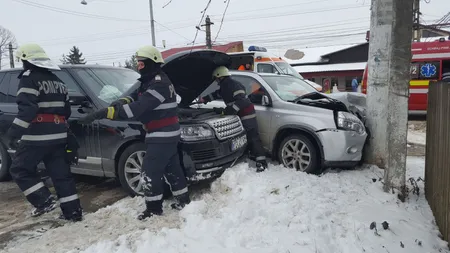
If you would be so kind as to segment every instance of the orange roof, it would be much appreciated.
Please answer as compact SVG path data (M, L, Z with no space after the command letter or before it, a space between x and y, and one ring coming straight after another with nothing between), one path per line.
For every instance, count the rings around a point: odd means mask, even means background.
M179 52L194 49L205 49L207 48L206 45L198 45L200 46L196 46L192 47L192 46L177 48L173 48L162 52L162 54L163 58L167 58L169 56ZM222 52L226 53L227 52L233 47L243 43L243 41L235 41L237 42L232 42L227 44L221 45L213 45L212 49Z

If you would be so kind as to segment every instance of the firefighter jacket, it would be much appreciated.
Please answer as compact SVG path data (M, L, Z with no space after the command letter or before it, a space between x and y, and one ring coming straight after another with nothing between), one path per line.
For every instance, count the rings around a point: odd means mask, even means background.
M165 73L160 69L150 74L144 75L139 79L141 83L140 87L129 96L125 98L129 103L119 106L118 117L122 119L135 119L141 122L147 132L145 140L146 143L158 143L179 142L181 132L177 112L177 105L175 88Z
M224 100L226 107L224 113L228 115L236 115L236 114L240 117L243 124L246 129L250 129L257 126L256 119L256 115L255 111L254 106L248 98L247 98L244 86L230 77L225 77L219 84L220 88L214 92L208 95L208 96L211 101L220 98Z
M20 81L18 88L16 100L18 107L18 113L7 133L13 139L20 139L22 143L30 145L49 145L65 143L67 140L67 133L68 129L67 120L71 114L68 91L66 85L55 75L48 70L40 68L22 71L18 77Z

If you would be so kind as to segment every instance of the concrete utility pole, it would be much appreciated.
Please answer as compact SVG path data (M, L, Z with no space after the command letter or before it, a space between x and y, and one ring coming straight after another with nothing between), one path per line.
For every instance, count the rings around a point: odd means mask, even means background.
M215 24L213 23L212 23L209 16L207 16L205 20L205 24L200 26L205 26L206 28L206 45L208 49L212 49L211 31L211 25Z
M421 16L420 9L420 0L413 0L413 41L418 42L420 41L420 14Z
M11 42L9 44L9 51L10 63L10 67L12 68L16 67L14 65L14 59L13 50L13 46Z
M405 178L406 164L409 86L411 58L412 22L413 4L412 0L372 0L371 13L371 20L368 68L368 94L367 98L368 110L368 125L371 136L365 155L368 163L374 164L385 170L384 177L384 190L389 191L393 188L400 190L399 196L403 201L406 194Z
M155 48L156 46L155 31L154 20L153 9L153 5L152 0L149 0L149 4L150 18L151 28L152 44Z

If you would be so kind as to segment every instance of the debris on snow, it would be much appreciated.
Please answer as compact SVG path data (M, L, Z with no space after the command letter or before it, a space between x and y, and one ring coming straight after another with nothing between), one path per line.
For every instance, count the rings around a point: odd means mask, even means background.
M382 224L384 230L390 229L389 228L389 223L386 221L385 220Z
M170 210L169 203L164 204L165 215L158 217L154 217L145 222L136 220L136 215L145 206L142 197L127 198L87 216L84 221L55 228L33 238L26 237L9 243L3 252L10 253L46 252L91 253L109 252L113 253L176 252L231 252L240 253L259 252L263 253L282 252L323 253L352 252L379 253L383 252L396 253L405 252L403 248L406 244L419 246L407 248L408 253L429 253L448 252L446 243L438 237L439 233L429 206L423 194L413 198L408 198L406 202L400 202L396 196L382 190L382 181L373 182L374 175L382 174L382 170L372 166L364 166L355 170L345 170L339 173L328 173L319 177L271 165L265 173L257 173L244 163L227 170L219 179L212 183L210 191L203 192L201 196L193 197L193 201L180 212ZM424 158L408 158L408 178L424 177ZM376 229L376 222L385 220L389 217L389 229L376 231L381 236L374 236L372 231ZM423 181L417 181L418 187L423 191ZM374 222L373 228L366 226Z

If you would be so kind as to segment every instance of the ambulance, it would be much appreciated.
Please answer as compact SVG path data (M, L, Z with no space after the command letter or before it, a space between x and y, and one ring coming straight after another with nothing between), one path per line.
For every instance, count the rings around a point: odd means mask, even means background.
M425 115L427 110L428 89L430 81L442 80L442 77L444 73L450 72L450 40L446 40L444 37L434 42L413 42L412 47L412 61L410 69L411 80L409 90L410 91L408 107L410 114ZM361 85L361 91L369 96L371 96L367 92L368 69L366 64Z
M266 48L262 47L254 46L250 46L247 52L227 53L231 56L232 62L230 69L237 70L243 70L246 64L250 64L253 71L260 73L277 73L291 75L297 77L306 81L290 64L285 61L280 57L275 56L268 53ZM311 85L318 91L322 91L322 87L316 83L308 82Z

